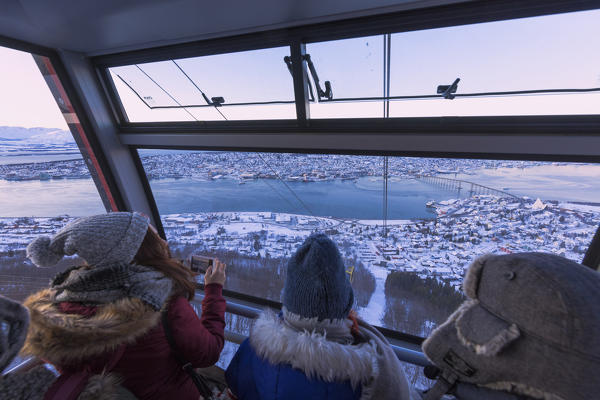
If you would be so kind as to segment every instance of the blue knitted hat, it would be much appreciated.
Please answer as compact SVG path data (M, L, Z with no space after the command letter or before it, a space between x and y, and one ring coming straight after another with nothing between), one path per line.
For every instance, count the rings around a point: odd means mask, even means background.
M335 243L323 234L314 234L308 237L288 262L286 283L284 287L283 304L289 312L293 313L306 318L312 318L317 317L319 321L326 319L346 319L352 307L354 299L353 291L345 270L341 255Z

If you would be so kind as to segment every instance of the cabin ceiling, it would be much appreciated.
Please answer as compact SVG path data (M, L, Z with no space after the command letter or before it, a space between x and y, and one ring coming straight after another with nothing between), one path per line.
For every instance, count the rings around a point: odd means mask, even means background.
M33 0L1 0L0 23L0 35L48 47L84 53L90 56L231 35L322 22L467 1L463 0L343 0L232 0L210 1L186 0Z

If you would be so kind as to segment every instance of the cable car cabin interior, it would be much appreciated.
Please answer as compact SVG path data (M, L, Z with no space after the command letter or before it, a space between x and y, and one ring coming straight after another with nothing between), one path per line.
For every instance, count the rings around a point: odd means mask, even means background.
M3 1L0 17L0 284L2 328L0 398L133 398L324 399L359 398L438 399L445 393L460 399L600 399L598 379L588 374L600 365L600 277L600 42L600 1L433 0L201 2L117 1L92 2ZM95 326L87 325L89 340L66 352L68 368L36 347L43 317L91 321L111 303L125 299L154 317L143 334L158 329L166 353L164 364L152 361L162 350L140 350L142 333L119 341ZM102 388L105 397L87 397L94 367L116 372L127 362L140 368L135 383L121 373L121 387L129 397ZM203 339L214 356L194 378L183 371L180 384L154 377L156 370L180 369ZM139 255L152 235L182 276L194 278L185 284ZM108 264L109 256L127 284L101 291L87 282ZM24 379L40 368L53 375L47 386L22 385ZM306 341L319 339L317 352L268 329L289 331ZM173 311L173 292L192 285L180 311ZM58 346L76 343L63 327L52 335ZM280 385L266 396L260 389L270 385L276 367ZM43 301L63 314L48 317L38 306ZM142 284L133 267L153 276ZM195 329L211 332L198 340ZM329 357L318 352L332 347Z

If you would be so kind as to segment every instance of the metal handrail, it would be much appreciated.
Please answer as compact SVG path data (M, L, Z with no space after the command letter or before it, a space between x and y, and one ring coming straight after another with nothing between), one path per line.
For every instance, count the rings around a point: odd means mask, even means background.
M414 343L407 342L393 337L388 337L382 332L390 342L391 346L399 360L405 362L424 367L431 364L423 353L416 347ZM226 307L226 312L248 318L256 319L264 310L238 301L233 300L228 296L224 296L227 298ZM41 359L34 357L30 357L2 374L27 372L35 367L44 363ZM244 335L230 330L225 330L225 339L236 344L240 344L248 337ZM198 305L199 301L204 298L204 293L198 293L196 299L191 303Z
M225 298L237 304L242 304L259 309L259 310L263 307L268 307L277 310L281 310L282 306L282 303L272 300L243 293L242 293L227 289L223 289L222 293ZM425 339L421 337L406 333L397 331L379 326L373 326L379 331L389 340L400 340L398 341L409 343L420 348L421 345ZM198 294L204 291L204 284L198 282L197 287Z
M14 373L21 373L26 372L40 365L44 364L44 361L36 357L29 357L23 361L7 371L1 374L4 375Z
M424 367L431 364L421 350L413 343L407 342L400 339L387 337L391 346L399 360L405 362ZM227 298L229 296L225 296L227 301L226 304L226 312L248 318L254 319L258 317L264 310ZM239 344L248 337L247 336L226 329L225 334L226 340ZM205 294L199 293L196 299L203 299Z

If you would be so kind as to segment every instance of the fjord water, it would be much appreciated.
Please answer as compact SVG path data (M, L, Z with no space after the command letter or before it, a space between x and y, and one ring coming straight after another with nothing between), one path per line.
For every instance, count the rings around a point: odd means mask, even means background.
M157 205L161 214L230 211L269 211L344 218L369 219L381 219L383 204L383 183L381 177L365 177L354 180L338 180L315 182L286 182L270 179L249 180L241 184L235 179L197 180L191 178L154 180L150 182ZM600 199L600 165L541 165L523 169L511 168L481 169L469 174L441 176L478 183L520 196L539 197L543 200L573 201L595 203ZM43 181L0 181L0 216L53 216L66 214L74 216L88 215L105 211L91 179L64 179ZM388 189L388 219L428 218L433 216L425 204L431 200L439 201L469 195L466 190L459 192L413 179L390 178Z

